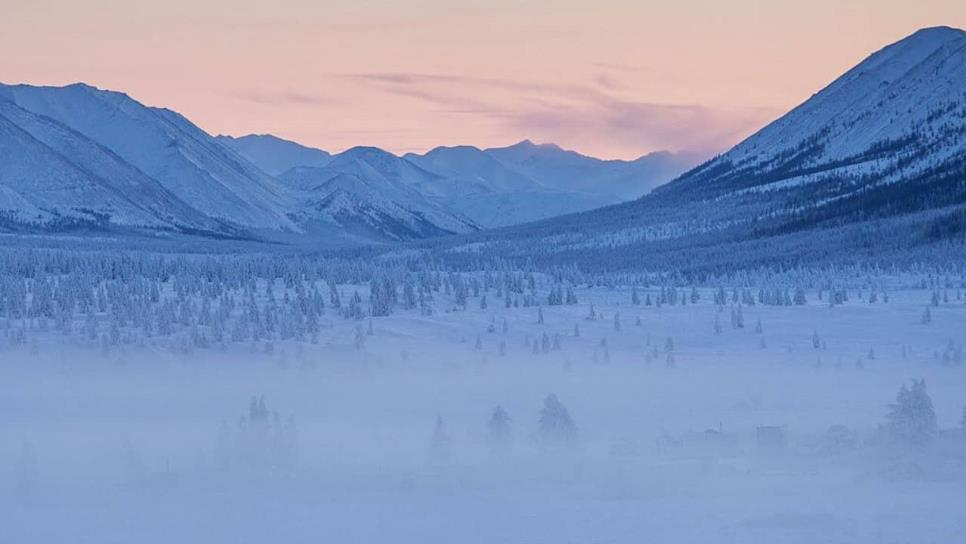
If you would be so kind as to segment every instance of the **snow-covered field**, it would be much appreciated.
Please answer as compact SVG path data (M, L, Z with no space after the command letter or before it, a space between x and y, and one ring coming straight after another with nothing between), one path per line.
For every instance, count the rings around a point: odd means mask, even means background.
M51 329L0 352L0 542L127 542L514 542L784 542L952 543L966 535L966 435L960 425L966 399L966 306L953 289L933 307L929 289L893 291L873 304L853 290L847 303L831 307L808 290L806 305L754 306L713 303L714 290L700 290L697 304L632 305L630 289L576 289L577 305L509 307L492 297L486 310L472 297L466 311L447 311L441 296L432 315L397 309L387 317L349 321L327 309L317 341L231 344L223 349L170 350L151 342L100 349ZM928 447L894 446L877 431L900 387L924 378L941 430ZM541 428L540 410L551 393L565 406L577 433L560 432L561 414ZM490 423L497 405L509 415L508 426Z

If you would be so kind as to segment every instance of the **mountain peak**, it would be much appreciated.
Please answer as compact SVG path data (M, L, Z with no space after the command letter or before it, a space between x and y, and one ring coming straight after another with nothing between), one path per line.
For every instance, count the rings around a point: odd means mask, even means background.
M905 39L933 39L942 40L955 39L966 36L966 31L956 28L948 26L935 26L922 28L910 35Z
M858 68L867 70L888 64L892 64L906 68L916 65L949 43L957 41L966 37L966 31L946 26L935 26L921 29L906 37L885 47L869 56Z
M341 157L391 157L396 158L396 156L389 152L377 147L369 146L360 146L362 145L352 147L337 155Z
M551 143L544 143L538 144L529 139L525 139L515 144L508 147L511 149L540 149L559 150L563 150L557 144Z

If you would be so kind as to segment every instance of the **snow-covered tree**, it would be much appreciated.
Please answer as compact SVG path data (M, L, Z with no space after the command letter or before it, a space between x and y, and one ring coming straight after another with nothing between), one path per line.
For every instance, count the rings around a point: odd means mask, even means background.
M556 395L551 393L544 399L543 406L539 413L537 439L542 446L553 448L572 448L576 443L576 426L567 409L559 400Z
M450 439L446 430L445 424L441 415L437 414L432 438L431 447L433 454L439 459L444 459L449 456L450 448Z
M499 404L493 411L487 425L487 438L490 445L494 450L500 450L506 448L512 442L512 434L510 425L511 419L509 415Z
M885 428L889 437L893 442L911 446L922 447L929 445L938 433L938 425L932 402L926 390L925 380L913 380L911 388L903 385L897 395L895 403L889 405L889 411L886 416L887 422Z

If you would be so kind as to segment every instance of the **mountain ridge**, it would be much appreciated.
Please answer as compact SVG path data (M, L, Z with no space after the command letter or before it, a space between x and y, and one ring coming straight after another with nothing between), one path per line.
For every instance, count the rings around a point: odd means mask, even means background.
M472 249L508 258L541 259L555 263L578 262L585 266L646 261L673 263L682 269L709 270L725 262L741 262L743 266L780 262L792 267L804 259L821 259L833 254L848 259L858 254L879 255L966 236L966 33L958 29L937 28L921 30L872 54L799 105L732 148L634 201L472 236L422 244L452 257Z

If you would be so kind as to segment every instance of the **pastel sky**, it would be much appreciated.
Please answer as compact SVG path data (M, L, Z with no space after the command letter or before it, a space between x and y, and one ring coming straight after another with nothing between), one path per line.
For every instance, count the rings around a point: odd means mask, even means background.
M156 2L124 0L0 0L0 82L59 85L79 81L126 92L144 103L176 109L213 134L271 133L334 152L359 144L380 146L395 152L420 151L440 145L471 144L484 147L508 144L527 138L606 157L630 158L659 149L708 153L724 149L803 100L870 53L927 25L966 27L966 0L537 0L533 1L353 0L168 0Z

